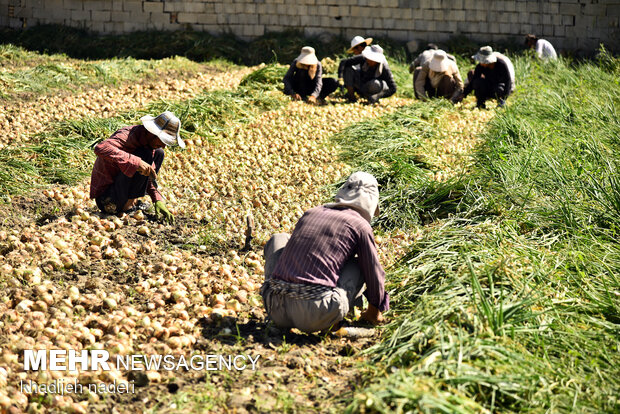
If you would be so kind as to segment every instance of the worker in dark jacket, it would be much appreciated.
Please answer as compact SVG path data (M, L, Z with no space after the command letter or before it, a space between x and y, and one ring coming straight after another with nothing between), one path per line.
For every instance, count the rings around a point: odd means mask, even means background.
M383 49L378 45L367 46L363 51L361 55L342 60L339 65L338 73L338 77L344 81L344 85L347 90L347 98L353 102L357 100L355 93L368 100L369 103L377 103L381 98L388 97L396 93L397 87L386 59L383 53Z
M301 53L291 64L283 79L284 87L284 93L291 96L292 100L306 100L311 103L324 103L325 98L339 87L336 79L322 77L322 65L316 56L314 48L306 46L302 48Z
M489 99L497 99L500 107L504 105L507 98L514 88L514 71L511 61L505 56L493 51L490 46L485 46L479 49L476 55L472 56L478 63L473 73L469 77L469 81L463 92L463 97L465 97L473 90L475 93L478 108L486 108L485 102Z

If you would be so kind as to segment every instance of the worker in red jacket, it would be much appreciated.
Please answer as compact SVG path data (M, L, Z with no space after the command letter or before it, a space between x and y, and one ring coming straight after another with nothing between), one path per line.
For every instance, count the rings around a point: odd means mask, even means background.
M166 206L160 193L157 188L157 177L164 158L164 147L169 146L186 147L179 134L181 124L179 119L171 112L167 111L155 117L148 115L141 118L143 125L127 126L118 130L109 138L95 146L94 151L97 156L91 176L90 198L95 200L98 207L105 213L118 215L136 208L138 199L148 193L153 203L155 212L157 217L161 217L165 222L174 223L174 218Z

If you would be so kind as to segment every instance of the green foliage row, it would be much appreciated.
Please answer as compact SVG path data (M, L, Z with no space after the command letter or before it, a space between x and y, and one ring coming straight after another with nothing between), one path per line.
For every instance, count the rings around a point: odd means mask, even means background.
M388 274L392 321L386 328L381 342L366 351L373 361L365 367L365 379L348 409L352 412L617 412L620 408L617 391L620 387L620 248L618 238L620 192L618 170L620 159L618 153L620 89L616 73L618 59L607 55L594 62L559 61L543 63L526 56L514 57L518 75L517 90L506 109L498 110L483 137L472 172L458 180L439 185L420 178L425 165L415 164L419 142L435 132L415 106L335 137L344 145L344 159L380 176L383 214L412 220L394 220L379 216L378 224L389 229L423 221L431 194L451 194L444 202L451 206L447 216L435 215L424 237L410 246L408 253ZM451 110L433 102L427 108L427 121ZM392 198L394 194L416 194L412 197ZM372 138L363 138L362 130L374 134Z
M173 111L180 119L183 127L181 132L184 137L198 136L202 139L215 140L227 128L236 123L249 122L262 112L275 109L284 104L285 100L281 96L250 88L239 88L233 91L217 91L205 93L189 100L180 102L155 101L143 109L130 111L112 118L90 118L58 122L51 130L36 135L30 144L17 148L9 147L0 151L0 196L4 197L28 192L37 187L54 183L71 184L89 174L95 157L90 149L101 140L105 139L122 126L140 124L139 119L146 114L158 114L166 110Z
M350 126L333 137L342 149L342 158L355 169L363 169L376 177L381 187L381 214L376 223L385 228L406 227L448 214L455 207L451 201L455 198L453 193L458 191L454 182L444 183L437 183L430 178L430 173L435 167L427 164L420 150L420 143L432 138L437 132L432 120L456 109L445 100L434 100L429 102L415 104L399 109L395 113L376 120L363 121Z
M108 60L87 62L68 58L66 55L41 55L10 44L0 45L0 57L4 71L0 71L0 84L4 85L0 93L0 99L9 99L15 95L29 95L46 93L52 90L70 89L74 91L82 87L91 87L99 85L116 85L124 81L139 80L159 76L160 71L185 71L196 72L204 68L200 65L185 58L174 57L157 61L149 60L140 60L128 57L124 58L115 58Z

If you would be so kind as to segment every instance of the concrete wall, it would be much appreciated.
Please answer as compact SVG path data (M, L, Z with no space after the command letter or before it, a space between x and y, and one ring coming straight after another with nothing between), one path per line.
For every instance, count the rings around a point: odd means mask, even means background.
M62 24L101 33L124 33L141 30L174 30L191 29L215 34L232 33L242 38L250 39L271 31L280 31L291 28L302 29L309 35L321 35L328 39L330 35L341 35L349 38L357 34L406 41L443 41L454 35L463 35L477 41L491 43L512 38L521 41L524 34L532 32L553 42L558 49L589 51L596 49L601 42L616 53L620 48L620 0L552 0L548 1L438 0L238 0L221 1L215 0L0 0L0 26L18 28L48 23Z

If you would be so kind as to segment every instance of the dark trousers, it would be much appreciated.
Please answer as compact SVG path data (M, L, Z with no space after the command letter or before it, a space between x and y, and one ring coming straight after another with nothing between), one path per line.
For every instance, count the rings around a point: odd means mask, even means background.
M481 77L472 81L473 71L469 71L468 76L469 82L473 82L472 87L475 93L478 107L484 107L487 100L492 99L497 99L499 104L502 105L510 93L509 90L509 85L493 82L483 77Z
M432 85L429 77L426 78L424 87L428 97L443 97L447 99L451 98L456 90L457 86L457 82L452 76L444 75L435 89ZM415 69L413 78L414 88L415 95L417 99L421 98L415 90L415 83L417 78L422 71L421 67Z
M129 199L134 199L144 196L146 193L149 177L140 174L136 172L133 177L129 177L121 172L116 176L114 183L108 187L102 195L96 198L96 203L102 212L109 214L117 214L122 212L125 205ZM155 170L158 174L164 159L164 150L160 148L153 151L150 147L137 148L133 154L145 162L150 165L155 164ZM157 189L157 183L153 179L153 184Z
M362 73L361 69L357 66L347 67L344 71L343 76L343 80L346 87L352 87L354 91L364 98L369 99L380 92L389 90L387 83L383 80L372 78L365 78Z
M310 82L308 77L304 78L300 76L301 77L293 77L292 83L292 87L295 93L297 93L305 100L314 90L315 85L314 82ZM318 99L324 99L332 93L338 88L338 81L335 79L322 77L322 86Z

